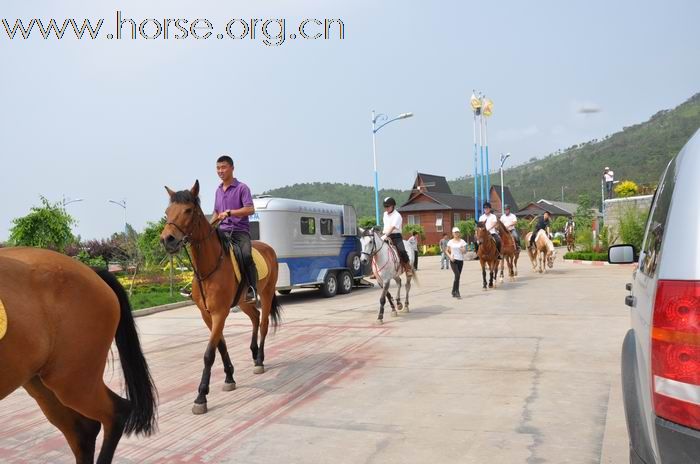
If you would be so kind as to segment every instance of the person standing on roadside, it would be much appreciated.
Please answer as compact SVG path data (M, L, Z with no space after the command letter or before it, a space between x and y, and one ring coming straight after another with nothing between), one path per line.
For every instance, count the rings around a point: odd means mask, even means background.
M414 270L418 270L418 233L417 231L413 231L410 238L409 237L408 241L411 247L414 257Z
M440 270L445 270L449 268L449 258L447 254L447 249L446 251L448 240L448 234L444 233L439 243L439 246L441 254L441 258L440 262L441 266Z
M450 264L454 274L454 278L452 292L453 298L462 299L459 290L460 279L463 266L464 256L465 258L467 244L461 237L461 233L459 227L454 227L452 230L453 238L448 241L446 249L450 260Z
M612 198L614 179L614 173L609 167L605 167L603 175L605 183L606 195L607 200Z

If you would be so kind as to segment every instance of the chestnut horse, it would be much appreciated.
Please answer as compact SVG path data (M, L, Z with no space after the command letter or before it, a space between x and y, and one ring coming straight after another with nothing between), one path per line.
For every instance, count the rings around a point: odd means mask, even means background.
M65 437L78 463L93 463L98 432L104 426L104 437L97 463L110 463L123 433L149 435L156 429L157 394L141 347L126 293L115 277L105 270L95 271L76 260L52 251L33 248L2 248L0 252L0 326L0 363L0 400L21 386L33 397L49 421L57 427ZM122 368L127 400L107 388L103 380L107 358L113 339L116 343Z
M476 237L478 245L479 245L477 253L481 266L483 282L483 289L487 290L486 271L486 266L488 266L490 278L489 277L488 287L493 288L495 285L495 281L498 270L498 252L495 240L486 229L483 222L478 222L476 230Z
M192 410L194 414L206 414L211 370L218 349L223 361L225 376L224 391L235 390L234 367L229 356L223 334L226 319L235 298L245 295L245 290L236 277L230 255L223 247L215 227L210 224L200 206L198 180L191 189L177 192L165 187L170 197L170 203L166 211L166 224L161 234L161 241L169 253L175 254L189 243L194 274L192 285L192 298L200 310L201 316L210 331L209 341L204 356L204 367L197 395ZM264 373L264 349L270 318L274 329L279 325L281 309L275 295L278 273L277 257L273 249L263 242L253 241L252 246L260 252L268 267L267 277L259 280L257 286L262 308L262 317L254 303L241 300L237 302L242 311L247 314L253 324L250 348L255 365L254 374ZM258 346L258 330L260 334L260 341Z
M508 231L500 220L497 223L497 228L501 241L501 252L502 258L500 265L500 282L504 282L504 268L507 263L509 271L509 276L511 281L514 281L517 274L517 263L520 251L516 244L512 234Z
M565 237L567 247L567 251L575 251L575 237L573 232L569 231L567 231Z

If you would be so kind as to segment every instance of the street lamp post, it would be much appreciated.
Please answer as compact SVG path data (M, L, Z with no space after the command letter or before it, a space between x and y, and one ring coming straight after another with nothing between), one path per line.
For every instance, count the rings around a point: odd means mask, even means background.
M75 199L66 198L65 195L62 200L62 205L65 210L65 208L66 206L72 203L80 202L85 201L81 198Z
M501 190L501 214L503 214L504 210L504 185L503 172L503 168L505 161L511 156L510 152L505 154L501 153L500 156L500 168Z
M375 215L376 225L380 225L379 212L379 197L378 176L376 154L376 133L385 126L395 121L412 117L413 113L410 112L401 114L393 119L389 119L387 115L381 113L376 115L374 109L372 112L372 132L373 154L374 176L375 198Z
M126 199L124 199L120 202L112 200L108 200L109 203L112 203L119 206L123 208L124 212L124 226L125 238L128 234L127 227L127 210Z
M569 188L566 186L561 186L561 201L564 202L564 192L565 188Z

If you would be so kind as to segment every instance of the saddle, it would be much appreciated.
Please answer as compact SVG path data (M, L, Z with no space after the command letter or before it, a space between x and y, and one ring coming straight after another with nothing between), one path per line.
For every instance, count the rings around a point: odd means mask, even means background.
M218 234L222 247L229 252L235 275L239 283L241 282L242 276L239 264L242 260L242 255L239 247L229 241L220 229ZM255 248L253 243L252 254L253 262L258 274L258 282L266 278L269 272L268 266L262 254Z
M0 299L0 340L5 336L7 329L8 323L7 316L3 302Z

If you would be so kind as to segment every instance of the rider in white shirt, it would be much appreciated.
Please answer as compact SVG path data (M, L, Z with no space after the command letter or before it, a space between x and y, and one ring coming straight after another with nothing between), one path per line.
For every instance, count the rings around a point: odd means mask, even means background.
M572 217L569 217L569 218L565 227L565 234L571 233L572 235L575 231L575 223Z
M510 233L514 240L516 245L516 248L520 249L520 238L516 227L517 223L517 217L511 212L510 205L505 205L504 213L500 218L501 222Z
M497 226L498 218L491 211L491 206L490 202L484 202L483 207L484 213L480 217L478 222L483 223L487 231L493 237L496 242L497 248L500 255L501 245L500 237L498 233Z
M403 266L407 276L413 275L409 258L404 246L402 234L402 218L400 213L395 209L396 205L395 199L391 197L384 198L383 204L385 208L385 212L383 216L383 234L381 238L386 241L390 240L396 248L398 252L400 260Z

